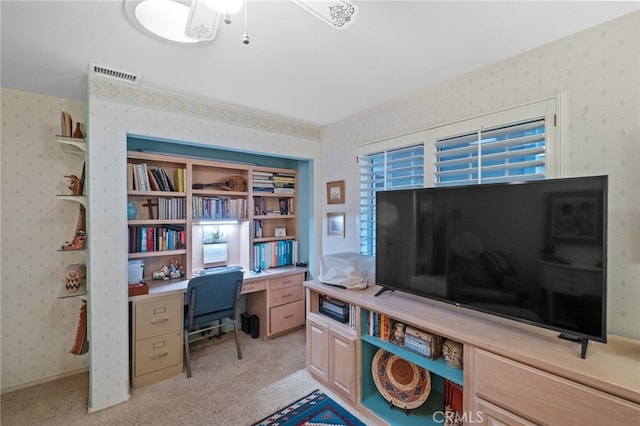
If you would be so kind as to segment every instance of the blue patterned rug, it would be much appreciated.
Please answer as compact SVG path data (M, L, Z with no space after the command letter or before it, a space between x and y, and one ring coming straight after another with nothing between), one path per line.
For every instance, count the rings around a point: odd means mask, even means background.
M351 414L330 398L319 390L312 391L312 393L270 416L251 426L301 426L305 425L310 426L319 425L326 426L365 426L362 422Z

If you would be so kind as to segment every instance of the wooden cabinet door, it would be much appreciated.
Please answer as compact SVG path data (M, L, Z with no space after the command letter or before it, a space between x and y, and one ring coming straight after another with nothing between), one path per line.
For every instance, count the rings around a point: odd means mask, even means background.
M329 380L328 369L328 328L326 324L309 319L307 323L307 367L311 373L315 375L327 384Z
M348 398L355 403L356 399L356 372L355 366L356 360L355 339L343 336L330 329L328 337L329 343L328 347L329 355L329 382L332 387L342 392Z

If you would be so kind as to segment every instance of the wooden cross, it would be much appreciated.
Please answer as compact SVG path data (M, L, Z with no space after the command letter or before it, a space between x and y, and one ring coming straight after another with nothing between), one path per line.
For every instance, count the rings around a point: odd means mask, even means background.
M146 201L148 202L143 204L143 207L148 207L149 211L149 219L154 219L154 212L153 207L158 205L156 204L158 203L153 203L151 198Z

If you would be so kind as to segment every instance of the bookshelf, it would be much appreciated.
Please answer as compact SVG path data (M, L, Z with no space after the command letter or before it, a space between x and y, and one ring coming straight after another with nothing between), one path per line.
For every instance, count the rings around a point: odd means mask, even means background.
M80 182L81 187L78 195L58 194L56 199L65 201L75 203L79 206L79 210L74 237L60 246L57 251L62 252L71 252L80 253L84 256L83 260L84 274L81 278L81 284L77 288L73 286L67 285L68 278L66 273L58 295L59 300L72 297L84 297L88 295L86 279L86 242L79 244L77 243L78 231L86 232L86 219L87 197L84 192L84 176L82 176ZM57 135L56 140L63 152L81 157L84 161L86 158L87 141L83 138L75 138Z
M267 269L297 263L297 199L296 194L297 172L292 170L142 152L128 151L128 202L135 207L136 217L128 219L129 237L129 259L144 259L145 280L152 280L152 273L171 263L179 263L183 271L181 279L190 278L194 272L217 264L205 263L203 252L203 237L212 225L226 234L227 242L227 259L218 263L240 265L246 269ZM167 245L164 238L158 239L158 234L164 236L177 231L179 245ZM143 246L141 233L155 235ZM167 241L175 241L170 236Z

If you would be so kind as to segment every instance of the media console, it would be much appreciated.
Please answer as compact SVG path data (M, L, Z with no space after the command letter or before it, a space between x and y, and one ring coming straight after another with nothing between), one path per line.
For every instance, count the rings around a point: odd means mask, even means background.
M314 377L350 402L354 408L371 418L378 424L408 425L443 424L442 393L438 387L444 378L463 385L463 416L466 424L553 425L582 424L640 424L640 341L609 335L607 344L592 341L585 360L579 357L579 348L572 342L557 338L557 332L433 301L401 292L386 292L376 296L381 287L373 286L363 290L348 290L314 281L305 281L307 324L307 368ZM433 390L423 407L406 412L389 406L377 392L372 380L371 363L373 353L379 348L384 348L430 371ZM441 360L433 361L367 335L367 312L379 312L403 323L462 343L464 350L464 370L449 369ZM352 305L353 327L334 320L318 311L320 295L341 300Z

